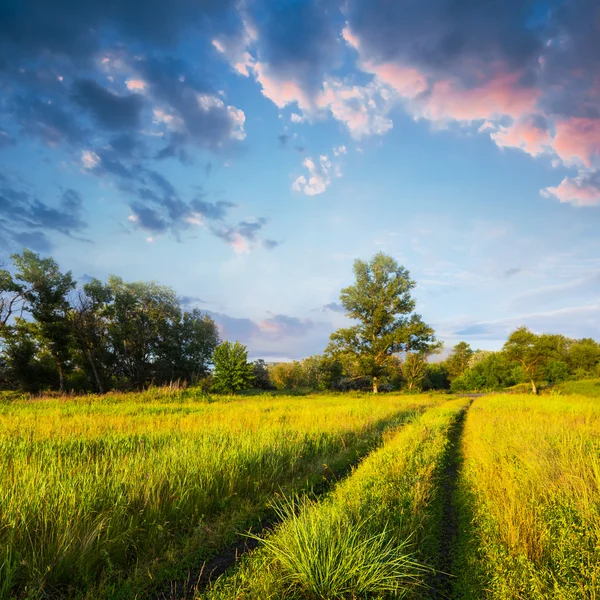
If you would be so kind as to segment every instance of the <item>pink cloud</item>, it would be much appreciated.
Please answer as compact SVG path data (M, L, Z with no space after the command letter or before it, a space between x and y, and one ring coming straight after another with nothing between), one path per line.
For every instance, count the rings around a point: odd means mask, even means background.
M557 187L549 187L541 191L544 197L554 197L562 203L569 203L579 207L600 205L600 183L597 183L590 178L579 175L573 178L565 177Z
M471 121L492 119L507 116L517 119L535 111L537 102L541 94L540 90L530 87L523 87L519 84L520 74L515 73L497 75L478 87L465 88L456 80L441 80L434 83L431 89L431 94L421 106L420 116L436 121L446 120Z
M491 137L499 147L512 147L519 148L531 155L534 156L544 153L552 144L552 140L549 132L545 129L536 125L531 118L523 118L506 127L500 127L500 129L491 133Z
M397 93L406 98L414 98L428 89L427 77L415 68L398 66L392 63L386 63L378 65L367 63L363 67L364 70L372 73L385 83L391 86Z
M600 155L600 119L594 119L575 117L556 123L556 134L554 140L554 148L561 159L567 162L578 160L582 162L589 169L592 165L593 157Z
M145 81L137 79L128 79L127 81L126 79L126 84L127 88L131 91L143 91L146 89L147 85Z
M357 139L367 135L382 135L393 127L392 121L386 116L391 106L392 94L391 90L380 82L375 80L365 85L349 85L341 81L331 79L324 82L322 91L316 99L316 106L323 110L329 110L335 119L345 124L352 136Z
M275 103L278 108L282 108L291 103L297 102L299 107L305 111L310 111L311 105L310 99L297 82L292 80L279 79L268 72L268 68L264 63L256 62L253 67L255 73L256 79L261 85L263 95Z

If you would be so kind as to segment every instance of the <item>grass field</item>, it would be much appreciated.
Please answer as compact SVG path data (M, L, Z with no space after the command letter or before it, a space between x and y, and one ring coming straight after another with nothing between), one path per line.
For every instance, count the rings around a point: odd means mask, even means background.
M271 536L266 538L260 551L254 553L230 579L223 580L201 597L207 600L245 599L249 600L317 598L321 599L394 597L410 592L418 597L425 589L427 577L432 571L426 564L436 565L442 514L436 503L437 481L441 474L448 447L450 430L469 401L461 398L429 410L398 431L390 433L382 448L374 452L322 502L301 502L298 506L280 505L281 513L287 517Z
M0 599L85 598L152 598L217 600L406 598L507 599L596 599L600 597L600 408L593 380L542 396L507 394L468 399L448 396L368 394L210 398L193 390L152 390L145 393L99 397L5 400L0 407ZM193 584L205 565L225 557L248 531L256 532L259 547L235 562L222 577Z
M499 396L476 399L469 413L464 432L464 467L459 485L459 500L462 504L464 534L455 570L460 577L457 597L471 598L518 599L524 598L593 599L600 597L600 405L597 399L581 396Z
M164 393L150 392L137 395L22 401L0 404L0 598L89 597L128 598L159 585L162 580L179 577L182 570L209 557L230 541L236 530L247 528L267 513L267 502L279 491L294 492L345 468L380 443L384 432L438 401L427 397L386 396L379 399L358 396L266 397L229 398L212 403L189 392Z

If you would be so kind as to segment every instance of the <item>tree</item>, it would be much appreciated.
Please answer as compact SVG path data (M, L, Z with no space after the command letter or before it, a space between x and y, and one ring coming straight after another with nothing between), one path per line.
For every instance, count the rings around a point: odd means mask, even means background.
M591 338L583 338L572 342L569 348L567 361L573 371L577 371L589 374L593 373L596 367L600 362L600 344Z
M474 353L469 344L463 341L461 341L453 347L452 351L446 361L446 368L447 368L450 380L452 380L462 375L469 366L469 362Z
M225 341L216 348L213 354L214 371L213 380L213 387L215 391L230 394L249 388L254 378L253 371L253 365L249 363L247 358L248 354L246 347L237 341L233 345L230 341Z
M415 391L420 390L427 373L427 356L425 353L413 352L411 353L407 353L404 359L400 364L401 373L405 384L408 391Z
M68 320L69 304L68 294L76 287L70 271L66 273L61 273L56 262L51 258L42 259L39 255L25 249L21 255L15 254L11 257L18 270L14 278L23 283L23 296L27 303L27 308L37 323L40 337L55 360L59 376L59 390L64 392L65 367L70 357L70 347L72 339L70 325Z
M0 268L0 335L7 328L12 316L23 312L25 299L23 293L23 286L19 284L14 280L9 271Z
M537 394L537 382L543 377L546 364L550 359L561 360L566 354L568 341L564 336L552 334L545 334L537 335L525 327L521 327L511 333L504 347L504 351L509 359L518 362L521 366L524 373L531 384L533 393Z
M276 363L268 368L270 378L276 388L280 390L286 389L288 390L297 389L303 386L303 374L300 362L296 361L281 363Z
M84 368L88 373L89 380L93 382L98 393L103 394L106 390L107 382L113 355L110 348L110 340L108 334L109 322L107 316L107 307L112 299L112 295L109 288L96 279L85 284L78 292L70 313L70 318L76 341L76 345L82 355Z
M262 359L258 359L252 364L254 381L254 388L262 390L270 390L274 389L273 383L271 381L268 368L264 360Z
M368 377L372 382L373 392L378 393L378 379L393 362L394 355L401 353L430 351L437 346L432 328L425 324L419 314L414 314L415 302L410 292L416 286L408 271L391 257L379 252L368 262L356 259L354 266L355 284L343 289L340 296L341 302L350 318L359 322L354 326L340 329L332 334L327 353L340 360L353 378Z

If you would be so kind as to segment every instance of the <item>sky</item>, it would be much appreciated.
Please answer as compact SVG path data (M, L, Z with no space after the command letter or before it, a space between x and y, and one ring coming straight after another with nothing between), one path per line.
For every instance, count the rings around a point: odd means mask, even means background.
M197 307L214 317L223 338L247 343L251 357L287 361L323 351L331 331L348 323L339 302L339 289L352 283L352 261L384 251L406 267L416 283L417 310L448 348L462 339L479 349L499 349L510 331L523 324L537 331L600 339L600 4L595 0L237 0L59 0L0 0L0 263L25 247L53 258L80 281L116 274L129 281L154 280L174 288L186 307Z

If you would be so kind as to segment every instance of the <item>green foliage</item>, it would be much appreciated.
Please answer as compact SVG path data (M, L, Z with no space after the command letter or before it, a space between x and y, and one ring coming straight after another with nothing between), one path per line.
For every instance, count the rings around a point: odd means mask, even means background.
M415 285L408 271L391 257L379 252L368 262L356 259L354 266L355 284L341 290L340 300L349 317L359 323L348 328L342 328L332 334L327 353L341 361L350 377L369 377L373 382L373 391L377 392L377 378L382 376L393 361L395 355L402 353L430 351L437 347L433 329L424 323L419 315L414 313L415 305L411 292Z
M40 340L48 350L56 362L59 376L59 390L64 391L64 378L70 355L70 349L72 338L72 332L67 319L69 308L68 294L75 288L76 284L72 277L71 272L65 274L61 273L56 262L50 258L43 259L38 255L29 250L24 250L21 255L15 254L11 257L17 270L15 279L23 284L23 296L28 305L27 309L35 320L37 325L36 332Z
M269 376L274 386L279 390L302 391L312 390L316 391L335 390L340 389L342 382L342 365L335 357L324 355L313 355L302 360L283 363L277 363L269 367Z
M445 362L446 368L448 372L448 376L451 381L462 375L470 365L469 363L474 353L469 344L465 342L460 342L454 346L451 353Z
M567 380L570 376L570 372L568 364L562 361L551 359L544 365L544 379L550 384L556 384Z
M0 465L11 465L0 472L0 599L81 598L125 599L162 597L163 584L174 574L195 567L235 540L235 532L247 530L260 517L268 517L268 501L281 492L293 494L323 481L325 475L346 470L359 457L381 443L385 431L397 426L419 407L432 404L429 398L383 398L377 402L358 396L306 398L301 402L289 397L239 397L225 401L207 402L207 395L194 388L152 388L141 393L117 394L69 399L20 400L8 395L10 402L0 403Z
M268 368L264 360L260 359L253 362L253 388L261 390L270 390L274 389L274 385L271 381Z
M425 561L437 567L437 556L428 553L432 538L440 533L442 515L436 506L437 484L448 452L450 432L466 402L462 398L430 408L422 415L413 415L412 421L389 437L383 446L372 453L321 502L303 500L294 504L275 503L283 523L265 538L259 551L249 556L238 571L220 580L214 588L201 595L202 600L227 600L234 598L261 600L267 598L312 599L399 598L412 591L415 597L422 597L424 577L429 569L423 566Z
M449 389L450 385L449 374L445 364L443 363L428 363L426 373L425 379L423 382L423 390L444 390Z
M475 353L472 358L478 357L474 362L471 358L472 367L467 369L452 381L450 387L453 392L476 391L494 391L509 387L519 382L522 376L520 369L517 363L510 361L504 352L486 352L484 353Z
M355 597L370 597L387 593L394 593L416 580L423 570L413 559L406 540L398 542L385 527L375 533L368 517L351 515L330 502L318 507L304 498L298 502L283 502L275 505L277 517L286 524L278 530L278 534L261 540L265 552L277 564L281 574L281 583L297 590L303 598L331 600Z
M546 334L537 335L525 327L521 327L512 332L504 346L504 352L509 359L519 363L526 377L531 383L533 393L537 393L537 384L543 377L546 364L552 359L559 360L567 355L568 341L565 337L560 335Z
M0 384L32 392L50 389L105 392L113 387L142 388L152 383L163 384L175 381L194 383L207 376L212 354L219 341L217 328L211 318L197 310L183 311L173 290L152 282L127 283L117 277L110 277L108 283L93 280L74 292L75 284L70 273L62 274L55 261L25 250L22 255L13 255L16 272L14 278L6 271L0 271L0 336L2 343L0 358Z
M217 392L230 394L248 389L251 385L254 379L254 366L247 361L248 353L246 347L237 341L233 343L225 341L216 348L213 354L214 371L213 378L213 389Z

